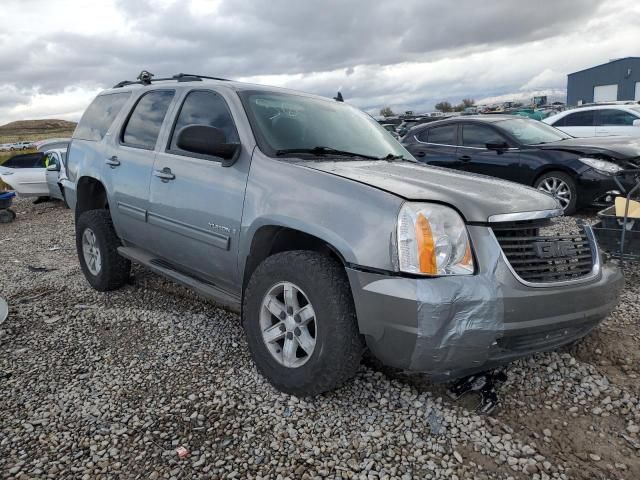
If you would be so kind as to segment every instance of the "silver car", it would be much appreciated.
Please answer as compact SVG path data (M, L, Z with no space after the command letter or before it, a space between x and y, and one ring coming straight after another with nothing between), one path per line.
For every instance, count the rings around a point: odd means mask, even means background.
M69 146L65 195L76 216L76 238L79 261L88 283L101 292L126 286L132 261L186 286L224 306L239 311L251 353L258 368L280 391L309 396L334 388L356 375L365 348L389 366L425 373L435 380L449 380L571 342L589 333L614 307L624 280L618 268L601 256L589 225L560 236L548 228L563 211L552 197L516 183L422 165L370 116L344 103L299 92L190 75L155 81L144 75L136 82L122 82L98 96L83 115Z

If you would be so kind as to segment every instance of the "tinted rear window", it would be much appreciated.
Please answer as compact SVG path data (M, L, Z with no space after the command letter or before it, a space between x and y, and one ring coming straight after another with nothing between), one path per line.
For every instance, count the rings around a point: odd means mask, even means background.
M427 138L426 142L445 145L456 145L456 141L455 137L456 133L456 125L446 125L448 126L435 127L428 130Z
M142 148L152 150L155 146L156 141L166 114L174 95L174 91L166 90L156 90L148 93L142 96L134 108L124 130L122 139L123 143L133 147Z
M78 139L94 141L99 141L103 139L114 120L130 96L130 92L123 92L121 93L109 94L98 96L89 106L83 115L73 135L73 139Z
M564 117L553 123L553 126L557 127L564 126L594 126L594 111L582 111L580 112L572 113Z
M44 168L44 153L34 153L32 154L28 154L15 156L4 162L3 166L11 168Z

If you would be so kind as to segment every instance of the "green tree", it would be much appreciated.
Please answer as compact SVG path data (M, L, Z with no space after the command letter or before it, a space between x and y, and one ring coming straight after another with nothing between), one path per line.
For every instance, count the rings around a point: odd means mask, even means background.
M380 115L386 117L390 117L395 115L395 114L390 107L385 107L380 110Z
M445 101L441 101L443 102L440 102L435 105L435 109L444 113L453 111L452 105L449 102Z

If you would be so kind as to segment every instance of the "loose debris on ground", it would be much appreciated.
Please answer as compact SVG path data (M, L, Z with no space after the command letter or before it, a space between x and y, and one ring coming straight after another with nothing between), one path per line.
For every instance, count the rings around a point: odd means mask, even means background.
M300 399L277 392L259 375L250 360L238 316L213 306L185 289L146 271L135 269L132 284L119 291L105 294L91 290L82 275L76 258L72 212L53 202L39 205L23 200L16 201L17 221L0 228L0 294L9 302L10 314L0 328L0 474L7 478L176 478L259 478L594 479L640 479L639 330L640 267L627 268L627 285L620 304L611 317L589 337L560 351L536 355L505 368L506 380L499 388L499 405L491 416L476 416L473 393L453 402L446 394L446 386L433 385L417 377L393 376L367 362L350 385L315 399Z

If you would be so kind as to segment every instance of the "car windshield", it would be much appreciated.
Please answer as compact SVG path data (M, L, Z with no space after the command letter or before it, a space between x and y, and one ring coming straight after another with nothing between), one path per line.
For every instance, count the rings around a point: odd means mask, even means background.
M261 150L270 155L296 154L329 155L344 158L358 158L358 156L380 159L387 158L401 158L414 160L410 153L401 146L391 133L378 124L373 118L361 111L344 103L299 95L264 91L245 91L240 94Z
M572 137L553 127L536 120L513 118L515 119L501 120L495 124L505 130L518 140L521 144L528 145L536 145L554 142L570 138Z

